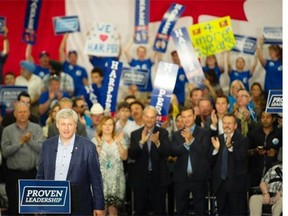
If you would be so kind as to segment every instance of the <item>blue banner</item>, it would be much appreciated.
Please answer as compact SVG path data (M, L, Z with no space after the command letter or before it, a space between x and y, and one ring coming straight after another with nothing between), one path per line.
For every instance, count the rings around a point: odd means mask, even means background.
M64 16L62 17L54 17L53 20L54 31L56 35L75 32L80 32L80 25L78 16Z
M148 42L148 33L150 9L150 1L148 0L136 0L135 3L135 26L134 39L134 43L139 44L147 44Z
M264 39L264 43L267 44L282 44L282 27L264 27L262 35L263 35Z
M154 50L161 53L165 53L167 48L170 35L172 30L178 19L184 11L185 7L184 6L179 4L173 3L164 15L154 42L153 49Z
M196 85L199 87L203 87L203 82L205 78L205 76L203 72L202 67L198 59L191 43L191 42L187 29L185 27L178 29L174 30L171 34L173 40L179 57L181 62L181 64L185 72L188 82Z
M22 35L22 40L25 44L26 43L34 45L36 42L36 32L38 27L38 23L40 15L41 6L42 4L42 0L27 0L27 4L25 18L24 27L24 31Z
M159 62L154 83L154 87L152 92L150 105L154 106L156 108L157 112L157 121L156 125L160 127L162 123L167 120L167 115L168 117L170 104L172 94L175 87L176 80L179 67L175 64L163 62L161 62L163 61Z
M22 214L44 213L57 214L71 214L71 203L70 182L68 181L40 180L20 180L18 185L19 189L19 213Z
M1 16L0 17L0 35L4 34L4 29L3 29L6 25L6 18Z
M101 90L104 92L103 95L103 103L100 104L104 104L104 112L110 112L112 117L113 116L115 115L117 98L118 91L122 70L122 62L118 61L110 61L108 65L107 69L104 76L103 86Z
M283 95L282 90L269 90L266 106L266 112L271 113L282 113L283 105Z
M237 35L235 34L236 45L232 50L232 51L241 52L247 54L254 55L257 44L257 39L252 37L248 37L241 35Z
M145 70L137 69L136 68L124 67L122 71L122 75L121 80L122 80L124 85L135 85L139 88L144 89L148 88L147 87L149 77L149 73Z

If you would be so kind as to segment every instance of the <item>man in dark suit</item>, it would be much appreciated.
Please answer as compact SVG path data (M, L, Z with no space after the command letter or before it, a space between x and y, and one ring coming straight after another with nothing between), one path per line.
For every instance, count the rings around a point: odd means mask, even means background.
M212 186L216 196L219 215L245 215L247 184L247 179L248 141L249 140L236 131L237 125L236 117L232 114L225 114L222 120L224 133L216 137L212 137L211 140L214 148L212 162L213 166L212 175Z
M153 208L154 215L165 215L165 194L167 190L167 186L170 184L169 172L166 159L170 153L170 145L168 137L168 132L164 129L156 126L157 110L152 106L147 106L143 112L143 116L144 126L137 130L131 133L131 144L128 152L130 158L135 160L135 163L132 168L131 177L131 182L134 189L135 199L135 215L148 215L148 211L149 197Z
M71 99L67 98L62 98L59 102L60 110L68 108L68 109L72 109L72 107L73 103ZM59 133L58 129L56 125L56 123L52 123L48 128L48 138L50 138L59 135ZM77 123L76 134L82 136L87 137L87 135L85 125L84 125L78 121Z
M172 145L172 155L178 158L177 159L174 165L174 172L173 179L175 186L175 194L177 215L187 215L189 208L189 195L191 191L193 196L194 210L196 215L206 215L206 205L207 201L205 198L207 195L208 190L207 188L210 171L209 159L211 146L210 139L210 135L209 131L196 125L195 122L196 115L191 107L184 107L181 112L182 120L185 128L173 134Z
M95 216L103 216L105 212L104 209L104 200L101 174L95 145L87 139L84 138L75 134L78 119L78 115L71 109L61 109L56 116L56 123L60 135L47 140L43 144L38 168L37 179L56 180L69 180L71 184L72 200L71 199L72 207L72 215L92 215L92 211Z

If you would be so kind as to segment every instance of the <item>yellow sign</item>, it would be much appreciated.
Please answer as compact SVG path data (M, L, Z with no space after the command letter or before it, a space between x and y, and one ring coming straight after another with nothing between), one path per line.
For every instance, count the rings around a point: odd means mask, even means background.
M189 33L193 46L198 57L208 56L211 55L222 52L226 50L231 50L236 44L234 34L232 29L230 17L228 16L214 20L193 25L189 27Z

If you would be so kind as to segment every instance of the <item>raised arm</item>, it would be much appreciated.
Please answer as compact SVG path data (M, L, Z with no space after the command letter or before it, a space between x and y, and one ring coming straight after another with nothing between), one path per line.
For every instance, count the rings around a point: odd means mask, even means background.
M232 68L231 55L229 50L227 53L227 60L228 72L229 74L232 70Z
M9 53L10 49L8 37L8 29L5 25L3 28L4 32L3 37L3 48L2 53L3 55L7 55Z
M254 57L253 63L250 68L250 74L252 75L254 72L256 68L258 61L258 55L256 50Z
M224 72L224 68L225 56L225 52L222 52L220 55L219 61L218 64L221 74L222 73Z
M133 38L131 39L130 40L126 46L124 52L128 62L129 64L132 60L132 56L130 54L130 50L133 43Z
M258 46L256 50L256 53L262 66L265 67L266 63L266 60L263 55L263 50L262 52L264 40L263 38L258 38Z
M68 37L68 33L66 33L63 37L59 47L59 60L61 63L65 62L66 58L65 47L66 49L66 44Z
M32 54L32 45L31 44L27 44L25 52L25 56L26 60L34 63L35 62L33 57Z

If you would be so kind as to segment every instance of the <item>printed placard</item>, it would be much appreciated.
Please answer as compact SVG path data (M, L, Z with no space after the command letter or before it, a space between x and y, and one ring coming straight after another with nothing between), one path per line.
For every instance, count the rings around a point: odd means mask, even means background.
M71 214L71 202L70 181L39 180L19 180L18 186L19 188L19 213L24 214L42 213L53 214Z
M87 54L96 56L105 57L115 57L119 56L120 49L119 45L119 41L118 32L116 26L112 24L106 23L99 23L94 25L93 25L89 32L89 34L86 40L85 46L84 49Z
M263 28L263 32L262 34L264 38L264 43L269 44L282 44L282 27L265 27Z
M149 25L150 5L150 1L148 0L136 0L135 3L135 24L134 39L134 43L139 44L147 44L148 42L148 29Z
M80 25L78 16L62 16L60 17L54 17L53 20L54 32L56 35L75 32L80 32Z
M163 122L167 120L167 117L169 113L170 102L175 85L177 77L178 69L179 69L178 65L161 61L158 65L158 66L154 83L154 87L152 92L150 105L154 106L156 108L157 112L157 121L156 125L161 126Z
M160 25L154 42L153 49L154 50L161 53L165 53L168 45L169 39L171 32L175 25L178 19L184 11L185 7L183 5L179 4L173 3L169 8L164 15Z
M198 57L202 57L211 55L216 54L222 52L226 50L228 51L232 49L236 44L234 34L232 29L230 17L228 16L214 20L193 25L189 27L189 34L192 41L193 46Z
M179 57L181 61L181 64L185 72L188 82L194 84L199 87L202 87L205 76L201 65L198 59L191 43L191 41L188 33L187 28L186 29L185 27L174 30L171 34L173 40Z
M271 113L282 113L283 105L283 95L282 90L269 90L266 106L266 112Z
M0 35L3 35L4 33L4 29L3 29L6 25L6 17L4 17L0 16Z
M249 37L241 35L237 35L235 34L236 45L235 46L232 50L232 51L239 52L247 54L254 55L257 44L257 39L253 37Z
M36 42L36 33L37 31L40 14L42 4L42 0L27 0L27 4L25 17L24 26L24 30L22 36L22 41L25 43L34 45Z
M105 105L104 108L104 112L109 113L111 113L111 116L114 116L116 111L117 94L118 94L119 85L122 71L122 67L123 63L118 61L110 61L108 65L107 70L104 76L104 80L103 85L101 90L106 93L104 94L103 95L103 103L100 103Z
M148 81L149 77L147 71L139 69L128 67L124 67L122 71L122 75L121 80L122 80L124 85L135 85L139 87L140 88L147 88Z

